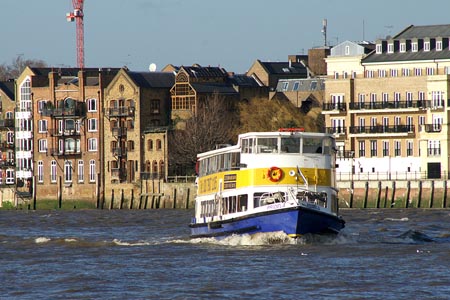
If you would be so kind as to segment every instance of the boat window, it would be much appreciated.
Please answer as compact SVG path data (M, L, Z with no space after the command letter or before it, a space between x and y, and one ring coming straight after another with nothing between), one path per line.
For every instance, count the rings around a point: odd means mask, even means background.
M318 153L322 154L323 149L322 148L322 139L320 138L306 137L304 138L303 139L303 153Z
M326 155L331 155L332 153L333 142L331 138L328 138L323 140L323 154Z
M248 195L246 194L242 195L239 195L238 198L238 211L246 211L248 207Z
M281 140L281 152L284 153L300 153L300 138L298 137L282 137Z
M248 138L250 139L243 139L242 142L242 153L253 153L254 140L253 138Z
M277 153L277 138L258 138L257 141L257 153Z

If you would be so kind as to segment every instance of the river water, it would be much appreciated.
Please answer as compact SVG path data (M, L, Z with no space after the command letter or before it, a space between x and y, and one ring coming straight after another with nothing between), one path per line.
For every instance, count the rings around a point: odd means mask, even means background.
M372 210L343 209L341 213L346 221L346 228L336 237L309 236L293 241L278 233L233 237L220 241L212 239L190 239L188 226L193 210L112 210L36 211L0 211L0 299L450 299L450 210L388 209Z

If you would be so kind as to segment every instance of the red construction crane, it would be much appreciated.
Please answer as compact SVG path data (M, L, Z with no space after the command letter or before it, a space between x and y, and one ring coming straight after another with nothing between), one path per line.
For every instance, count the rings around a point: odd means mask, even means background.
M74 11L66 14L67 22L74 22L76 19L76 33L77 55L77 64L79 68L84 68L84 23L83 19L84 17L83 10L83 6L84 0L72 0Z

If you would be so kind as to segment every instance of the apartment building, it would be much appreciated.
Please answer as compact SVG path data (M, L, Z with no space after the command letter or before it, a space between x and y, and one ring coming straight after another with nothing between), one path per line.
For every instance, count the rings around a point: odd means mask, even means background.
M323 110L326 120L327 131L334 133L337 138L340 156L338 172L342 179L404 179L449 178L449 124L450 25L412 26L406 28L393 37L377 40L374 49L369 53L371 46L367 47L367 43L357 43L345 42L333 48L327 60L328 75Z
M12 202L15 198L15 161L14 138L14 120L15 104L14 81L10 81L0 82L0 206L3 201L8 201Z
M139 192L139 185L142 179L159 179L163 180L167 178L168 157L166 144L167 128L170 124L170 90L174 84L174 74L170 72L133 72L126 69L121 69L105 90L104 138L105 142L102 146L104 150L105 165L103 172L106 197L110 197L112 190L123 190L128 196L131 191Z
M16 168L17 190L21 192L31 191L34 185L37 199L55 199L59 196L65 199L92 200L99 196L99 176L103 160L102 153L103 137L102 132L103 90L117 73L119 69L107 69L103 70L94 68L79 69L75 68L33 68L27 67L16 81L16 129L15 133L16 153Z

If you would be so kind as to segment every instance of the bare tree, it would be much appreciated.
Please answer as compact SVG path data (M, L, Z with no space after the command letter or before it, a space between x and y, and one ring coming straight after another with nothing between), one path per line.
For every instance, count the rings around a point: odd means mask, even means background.
M227 99L216 94L206 97L206 99L200 103L193 117L185 121L185 130L172 130L170 153L170 163L172 168L178 168L180 173L193 173L197 158L197 154L214 149L217 145L231 143L233 138L232 135L235 127L238 121L238 117L233 110L233 100Z
M47 65L44 61L40 60L27 59L23 59L22 55L18 55L15 59L13 59L10 65L8 65L4 64L0 65L0 79L1 81L5 81L9 79L13 79L18 78L23 71L27 66L34 67L46 67Z

